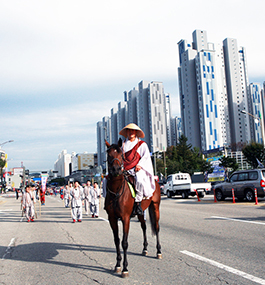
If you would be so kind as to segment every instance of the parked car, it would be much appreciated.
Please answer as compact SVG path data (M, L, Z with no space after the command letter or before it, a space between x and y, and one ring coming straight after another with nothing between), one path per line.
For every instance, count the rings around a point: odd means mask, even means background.
M265 168L262 169L243 170L234 172L225 182L219 183L214 185L214 189L216 198L219 201L223 200L227 197L232 197L232 189L234 189L234 194L239 200L243 200L244 198L248 201L255 201L255 187L257 191L257 197L263 198L265 195Z
M199 196L200 197L204 197L204 193L210 192L211 188L211 184L206 182L199 182L193 183L191 177L189 173L175 173L177 174L172 174L167 177L167 180L165 185L164 186L164 194L169 198L170 198L176 195L181 195L184 199L189 197L190 196L196 196L196 190Z

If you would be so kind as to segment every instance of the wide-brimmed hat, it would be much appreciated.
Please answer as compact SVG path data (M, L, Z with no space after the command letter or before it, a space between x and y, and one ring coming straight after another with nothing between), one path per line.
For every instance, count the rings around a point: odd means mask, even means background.
M140 138L144 138L145 136L144 132L135 124L133 123L131 123L129 124L122 129L119 133L121 135L125 137L126 139L127 135L127 129L137 130L136 131L136 136Z

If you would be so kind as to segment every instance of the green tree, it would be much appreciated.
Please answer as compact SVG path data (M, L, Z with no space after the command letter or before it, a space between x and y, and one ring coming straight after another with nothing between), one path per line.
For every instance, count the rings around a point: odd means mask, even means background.
M254 142L251 142L251 143L243 147L242 151L247 161L253 168L257 168L258 167L258 163L257 159L262 163L264 164L265 160L265 152L263 144L258 143Z
M237 163L235 158L227 157L223 156L223 157L219 159L220 163L220 166L226 168L231 168L233 173L235 171L239 168L239 167L238 163Z
M205 161L203 157L198 148L192 148L192 145L187 143L188 138L183 135L179 138L178 145L169 147L166 152L166 158L167 174L170 174L180 172L188 173L191 175L196 171L200 171L204 173L206 170L210 174L213 170L209 162ZM162 170L161 173L165 173Z

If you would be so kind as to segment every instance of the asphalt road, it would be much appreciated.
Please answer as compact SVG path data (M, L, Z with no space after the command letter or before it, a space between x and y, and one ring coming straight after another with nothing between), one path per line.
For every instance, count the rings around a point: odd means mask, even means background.
M209 195L198 202L196 198L190 198L185 200L178 198L169 199L162 195L161 209L160 234L163 260L156 259L156 240L151 235L150 225L148 220L148 229L149 255L145 257L141 255L143 241L140 225L136 218L132 219L130 228L128 258L129 278L124 278L113 272L116 261L116 256L112 233L101 200L100 218L96 219L84 215L82 223L72 223L70 209L64 208L62 200L58 197L46 197L46 205L41 207L37 204L38 217L34 223L28 223L21 217L20 204L14 197L0 194L0 284L238 284L265 284L265 270L264 266L265 256L264 242L265 222L265 200L260 200L258 206L253 203L239 203L233 204L231 200L214 203L213 196Z

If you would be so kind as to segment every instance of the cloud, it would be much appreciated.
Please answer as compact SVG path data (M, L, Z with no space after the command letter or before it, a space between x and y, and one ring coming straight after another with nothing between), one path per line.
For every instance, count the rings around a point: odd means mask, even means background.
M117 106L118 102L123 100L123 91L132 89L142 80L155 80L164 82L164 91L171 93L172 109L173 116L179 113L177 73L178 62L178 52L177 43L182 39L192 40L192 32L196 29L207 30L208 42L221 43L226 37L237 38L239 46L244 46L247 51L247 60L250 79L263 81L265 77L263 49L264 44L264 32L263 13L265 6L264 0L246 1L244 6L240 0L204 1L146 0L125 1L120 0L106 1L39 0L9 1L0 0L0 43L1 47L0 92L2 111L1 123L2 129L2 141L14 139L14 143L4 146L13 159L9 164L15 166L20 161L27 161L28 167L46 169L51 168L59 152L64 149L80 152L87 151L96 152L96 124L103 116L110 115L110 109Z

